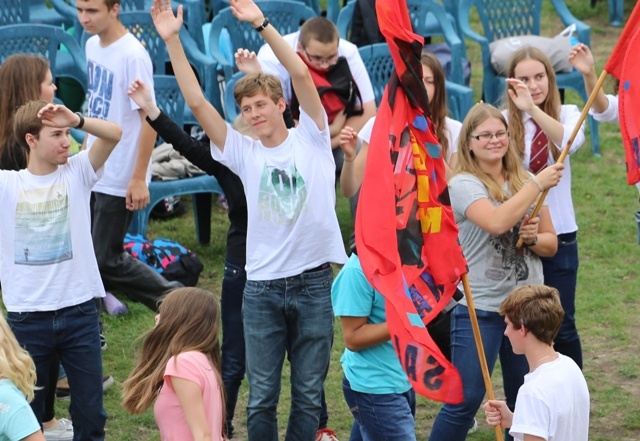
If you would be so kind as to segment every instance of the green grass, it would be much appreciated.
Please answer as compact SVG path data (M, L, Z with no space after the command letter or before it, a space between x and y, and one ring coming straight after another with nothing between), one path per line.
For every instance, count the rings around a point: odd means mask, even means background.
M635 188L626 186L624 158L618 126L603 124L600 131L602 157L591 156L589 139L580 151L571 157L573 176L573 196L579 225L580 267L577 295L577 317L584 348L584 370L591 394L591 439L595 441L640 440L640 396L637 339L640 329L637 318L640 312L639 251L634 211L638 209L638 194ZM153 326L154 313L137 304L127 302L129 313L118 319L104 315L105 329L109 347L104 353L105 372L116 377L116 384L105 393L105 405L109 418L107 425L108 439L145 441L160 440L151 412L138 416L127 415L120 405L121 384L133 367L138 336ZM171 237L196 252L206 266L198 285L219 295L224 262L226 233L228 222L225 212L214 208L211 245L197 245L191 210L183 218L161 222L151 221L148 234L153 237ZM336 322L330 373L325 384L330 415L330 425L342 440L348 439L352 418L342 396L340 358L343 348L341 330ZM603 65L621 30L608 27L607 1L599 0L595 9L590 9L588 0L567 0L572 13L592 26L592 43L599 67ZM420 440L427 438L439 405L420 398L417 413L416 429ZM482 69L479 63L479 51L475 43L468 41L467 48L473 67L472 85L479 100ZM237 439L245 439L244 423L247 388L243 383L236 414ZM337 210L345 241L353 226L346 199L339 197ZM285 367L279 417L280 430L283 434L288 412L288 368ZM543 21L544 35L553 36L564 28L559 22L548 18L550 11L546 6ZM495 440L493 431L479 415L480 430L468 438L475 441ZM497 397L501 396L499 366L494 374L494 386ZM65 416L67 403L62 402L57 405L58 415ZM582 106L581 102L569 93L568 100ZM627 16L632 3L627 1Z

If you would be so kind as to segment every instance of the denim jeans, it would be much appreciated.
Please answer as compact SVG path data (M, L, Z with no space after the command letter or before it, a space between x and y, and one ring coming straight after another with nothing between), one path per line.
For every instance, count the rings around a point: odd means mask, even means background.
M92 299L78 305L65 308L56 311L19 313L10 311L7 315L7 320L18 341L29 353L35 362L37 377L37 386L44 388L36 390L31 406L38 420L42 421L45 410L45 398L51 364L57 354L66 371L70 388L72 392L69 410L74 429L74 441L91 441L104 440L105 435L104 428L107 416L103 406L102 373L102 360L98 324L98 315L94 300Z
M464 399L463 403L456 405L444 404L437 416L429 440L434 441L465 441L469 429L473 426L474 418L484 398L486 392L467 306L459 305L452 311L451 324L451 339L452 361L462 377ZM514 354L508 338L504 335L505 327L504 318L496 312L476 310L486 358L491 373L499 355L502 369L504 390L508 407L513 411L518 390L524 381L524 375L529 371L525 356ZM505 440L514 440L506 432Z
M343 377L343 391L346 403L354 417L354 421L349 441L409 441L416 440L415 427L415 410L416 404L415 393L412 389L402 394L373 394L358 392L351 389L349 381Z
M247 428L249 441L278 441L276 412L281 386L281 372L286 352L291 367L291 405L285 441L310 441L314 439L318 426L321 404L321 393L328 366L333 332L333 314L331 300L332 268L303 273L297 276L267 281L247 281L243 306L249 398L247 408Z
M245 374L245 351L244 332L242 320L243 293L246 281L246 274L245 269L227 259L225 266L221 297L222 341L222 348L221 373L226 395L226 421L227 435L232 436L234 428L232 422L234 415L240 386Z
M575 320L575 297L579 262L578 257L578 249L576 233L558 234L558 250L554 257L541 258L544 272L544 283L555 288L559 291L561 303L564 310L564 317L559 332L554 341L555 350L573 359L582 370L582 352L581 343Z
M183 286L178 282L172 282L168 281L150 267L139 260L134 258L123 249L123 243L134 213L126 209L125 198L101 193L93 192L91 198L92 220L92 239L97 261L104 286L108 290L120 289L133 300L142 303L153 311L157 311L157 302L162 295L168 291Z

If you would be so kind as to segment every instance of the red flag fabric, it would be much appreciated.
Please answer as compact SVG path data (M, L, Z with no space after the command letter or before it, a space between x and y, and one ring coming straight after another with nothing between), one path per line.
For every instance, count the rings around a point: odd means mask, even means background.
M626 54L623 61L620 75L619 100L619 118L627 168L627 181L630 186L640 182L640 130L638 116L640 112L640 79L638 75L640 68L640 26L629 39ZM636 5L636 11L640 9Z
M620 79L624 58L627 53L632 37L640 26L640 2L637 2L618 40L618 42L614 48L604 68L608 73L619 79Z
M429 113L427 95L423 84L420 58L424 39L413 33L405 0L377 0L376 7L380 28L388 43L396 69L385 90L377 115L370 142L364 180L361 188L356 219L356 241L358 253L364 272L372 286L385 297L388 327L398 356L416 392L430 399L455 404L462 402L462 386L459 374L434 343L425 327L447 304L452 297L462 274L468 271L457 237L458 231L450 204L442 154Z

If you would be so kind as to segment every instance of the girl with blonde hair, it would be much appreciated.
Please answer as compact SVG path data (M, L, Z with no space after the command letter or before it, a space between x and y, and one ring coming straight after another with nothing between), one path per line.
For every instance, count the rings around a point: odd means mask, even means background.
M458 163L449 185L451 203L459 230L459 237L469 268L468 278L482 335L486 359L490 370L500 356L505 393L508 405L513 409L517 393L527 371L527 360L514 354L504 333L505 322L498 312L501 303L517 285L542 283L542 267L539 256L553 256L557 247L556 237L547 207L543 206L538 217L530 218L530 213L541 192L556 185L561 177L562 164L550 166L535 178L523 168L515 148L511 144L506 121L499 110L487 104L480 103L472 108L462 124L458 147ZM435 421L429 440L463 441L474 424L474 417L485 395L483 378L475 346L466 300L462 299L451 315L451 348L452 362L462 377L464 402L457 405L444 404ZM524 239L525 247L519 249L515 246L519 238Z
M18 343L13 333L9 327L4 317L0 313L0 439L12 441L24 440L29 441L44 441L45 439L38 422L29 405L34 396L36 377L35 366L30 356Z
M155 327L144 336L141 353L136 366L123 386L123 406L131 414L143 413L155 399L154 413L163 441L211 440L223 441L224 400L221 376L221 356L219 339L220 319L218 304L213 294L203 289L186 287L173 290L161 299Z
M556 162L580 118L581 113L577 106L562 104L556 81L556 77L549 58L540 50L532 47L524 47L514 53L509 63L504 114L508 122L510 136L524 167L536 175L545 167ZM558 252L553 256L542 257L544 284L558 289L565 314L561 328L554 342L554 346L557 351L572 358L582 369L582 354L581 343L575 321L575 300L578 266L577 224L571 194L571 171L570 156L580 148L585 141L584 128L582 124L564 161L565 168L564 177L557 186L550 191L547 198L552 221L558 237Z

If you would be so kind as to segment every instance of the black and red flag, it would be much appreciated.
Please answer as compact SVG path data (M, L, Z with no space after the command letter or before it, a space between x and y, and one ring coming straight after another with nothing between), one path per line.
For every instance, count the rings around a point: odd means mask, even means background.
M463 274L468 270L458 239L458 231L450 204L441 149L430 116L426 92L422 80L422 68L420 60L424 39L413 33L406 2L402 0L377 0L376 9L381 31L388 43L396 71L388 83L378 111L371 138L363 183L361 188L356 219L356 237L358 253L365 275L374 288L385 297L387 320L392 341L404 369L416 392L430 399L454 404L463 401L460 374L442 354L425 327L449 303Z

